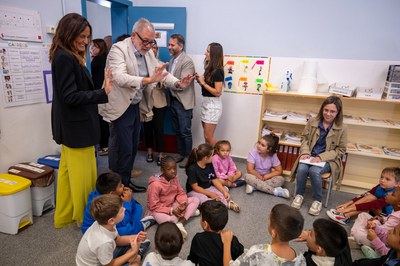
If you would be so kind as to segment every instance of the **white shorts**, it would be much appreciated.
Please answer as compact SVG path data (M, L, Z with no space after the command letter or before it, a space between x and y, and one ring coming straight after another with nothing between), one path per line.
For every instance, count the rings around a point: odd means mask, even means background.
M218 124L218 122L222 114L222 102L220 97L203 97L203 99L201 109L201 121L208 124Z

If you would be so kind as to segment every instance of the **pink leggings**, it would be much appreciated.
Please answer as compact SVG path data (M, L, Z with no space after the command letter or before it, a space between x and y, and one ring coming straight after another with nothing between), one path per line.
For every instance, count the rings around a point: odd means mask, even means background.
M177 223L178 221L178 217L164 213L158 212L148 212L148 215L152 215L154 217L158 224L160 224L166 222L170 222ZM187 203L188 203L187 207L185 211L184 218L187 220L192 216L198 207L200 202L198 198L192 197L188 197ZM172 206L174 208L178 206L179 206L179 202L175 201Z
M205 201L212 200L212 199L205 195L204 194L193 191L190 192L186 194L191 197L195 197L199 199L200 200L200 204L204 203ZM220 201L225 205L227 205L227 202L225 198L221 192L214 186L211 186L207 189L205 190L215 193L220 197Z
M351 236L353 236L355 240L358 244L363 245L371 246L371 241L367 239L367 235L368 231L367 226L368 220L373 217L372 216L365 212L363 212L358 215L352 228L351 229ZM378 226L379 225L380 225L379 221L375 220L374 222L376 222Z

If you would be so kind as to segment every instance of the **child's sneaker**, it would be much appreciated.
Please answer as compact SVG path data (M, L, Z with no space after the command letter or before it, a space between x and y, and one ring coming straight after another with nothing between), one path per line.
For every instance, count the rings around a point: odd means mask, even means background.
M144 232L146 230L153 225L156 224L156 221L153 216L147 216L145 217L140 220L142 224Z
M374 250L370 247L366 245L362 245L361 248L362 253L369 259L371 259L380 258L381 256Z
M302 205L303 201L303 199L304 199L302 195L297 194L295 197L295 198L291 204L291 207L298 209L300 209Z
M140 245L138 252L138 256L139 254L143 260L144 256L149 249L151 242L149 239L145 239L145 241L143 241Z
M274 195L279 197L288 198L290 197L290 193L289 193L288 189L282 188L283 187L278 187L274 189Z
M192 217L195 217L200 216L200 211L201 210L197 209L196 210L192 215Z
M347 218L344 214L340 213L338 213L332 209L330 211L329 209L326 213L330 219L344 225L346 225L350 222L350 218Z
M322 203L319 201L314 201L311 206L308 212L311 215L317 216L319 215L322 208Z
M236 186L237 187L238 187L242 186L246 184L246 181L243 179L239 179L235 182Z
M182 235L183 239L186 239L188 234L183 225L181 222L180 222L176 223L176 224Z
M246 193L249 194L253 193L255 189L254 187L248 184L246 186Z

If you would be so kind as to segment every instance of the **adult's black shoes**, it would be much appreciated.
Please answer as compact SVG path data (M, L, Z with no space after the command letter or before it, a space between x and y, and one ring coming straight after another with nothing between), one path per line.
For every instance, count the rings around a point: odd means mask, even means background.
M129 189L130 187L132 191L137 193L141 193L146 192L147 188L146 190L146 187L144 187L136 185L131 182L129 184Z

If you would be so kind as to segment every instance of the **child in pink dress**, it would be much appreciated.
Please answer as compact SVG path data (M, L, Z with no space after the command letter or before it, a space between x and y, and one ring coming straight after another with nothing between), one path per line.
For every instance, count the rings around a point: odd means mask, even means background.
M182 188L177 177L177 169L175 160L169 156L165 156L161 162L161 174L150 177L147 195L147 207L149 215L152 215L159 224L166 222L172 222L176 223L184 238L187 238L187 233L183 225L191 216L195 215L200 202L199 198L193 197L188 197L186 193Z
M238 187L244 185L245 181L242 179L240 179L242 175L241 171L237 169L235 164L230 156L231 146L230 142L227 140L219 140L215 145L214 149L215 153L212 159L212 163L214 167L215 172L219 181L221 182L223 186L230 187Z

